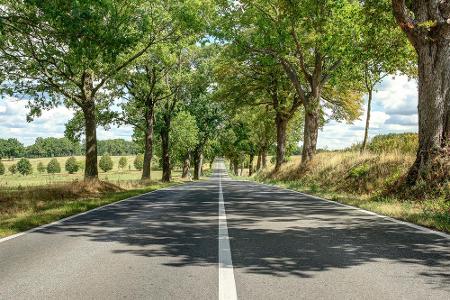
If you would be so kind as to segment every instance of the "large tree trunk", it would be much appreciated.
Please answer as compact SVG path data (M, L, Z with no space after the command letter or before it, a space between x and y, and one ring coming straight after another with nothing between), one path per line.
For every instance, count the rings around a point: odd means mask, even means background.
M262 168L266 168L267 166L267 148L263 148L261 154L261 162Z
M182 178L187 178L188 176L189 171L190 167L190 154L187 154L183 162L182 174Z
M197 147L194 152L194 178L195 180L199 180L202 175L203 154L202 148Z
M419 101L418 105L419 125L419 147L415 163L411 168L407 177L407 182L413 186L420 179L426 179L430 172L439 167L439 157L449 160L449 120L450 112L449 108L450 98L450 43L446 40L438 43L433 43L421 45L418 51L419 83Z
M286 144L286 133L287 129L288 119L281 114L282 113L277 113L276 115L277 137L276 159L275 171L278 171L283 163L285 162Z
M393 10L398 23L403 30L414 47L418 55L418 76L419 94L418 105L419 127L419 145L415 162L410 169L406 179L407 184L414 185L421 180L431 182L436 175L445 180L450 176L448 166L450 142L449 138L450 132L449 120L450 116L450 28L448 22L450 15L450 3L446 1L433 0L427 1L417 1L410 7L413 11L409 12L404 0L392 0ZM416 25L431 20L436 21L435 25L426 30Z
M250 155L249 162L249 176L252 176L253 174L253 167L254 155Z
M97 145L96 128L97 124L96 115L96 111L93 88L93 81L92 74L88 73L85 73L83 85L84 91L84 100L82 109L83 111L85 122L85 136L86 142L85 165L85 180L98 180L97 150Z
M261 168L261 160L262 158L261 149L258 154L257 160L256 171L259 171Z
M153 138L154 128L153 124L154 116L154 109L153 105L149 105L147 109L146 118L145 144L143 168L141 180L147 180L151 179L151 164L153 153Z
M233 171L234 175L238 176L239 174L239 164L237 160L233 160Z
M364 139L360 150L362 154L366 150L368 141L368 134L369 130L371 113L371 109L373 93L372 89L371 88L368 92L368 103L366 120L365 129Z
M170 151L170 144L169 140L170 130L170 125L171 121L170 116L165 115L167 116L164 116L164 125L162 129L161 130L161 136L162 158L162 170L163 168L162 181L165 182L170 182L171 178L171 174Z
M307 109L307 112L305 113L304 128L304 135L302 155L302 159L301 168L305 167L310 163L314 156L316 151L320 119L319 110L318 106L311 109Z

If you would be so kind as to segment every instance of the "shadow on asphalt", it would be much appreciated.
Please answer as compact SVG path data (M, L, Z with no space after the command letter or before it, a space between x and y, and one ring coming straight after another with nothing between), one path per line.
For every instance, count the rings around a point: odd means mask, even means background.
M231 181L222 181L223 186L234 267L243 269L247 272L277 276L297 276L303 278L313 277L315 272L322 272L337 268L348 268L376 261L394 262L427 267L428 271L417 274L431 278L430 282L438 288L450 288L449 241L436 235L428 234L347 208L308 198L302 195L256 184ZM204 265L216 265L218 261L218 182L212 181L192 183L142 196L138 200L125 202L69 220L60 225L52 226L40 231L48 234L61 233L75 237L82 237L98 242L111 242L123 246L115 249L113 253L137 255L147 257L171 257L167 265L173 267Z

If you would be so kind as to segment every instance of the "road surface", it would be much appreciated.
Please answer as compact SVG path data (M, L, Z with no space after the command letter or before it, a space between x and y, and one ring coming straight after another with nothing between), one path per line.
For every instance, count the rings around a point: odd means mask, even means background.
M359 210L314 198L287 190L228 178L222 161L217 161L213 176L207 181L191 183L154 192L108 206L0 243L0 299L259 299L450 299L450 241L447 237L371 215Z

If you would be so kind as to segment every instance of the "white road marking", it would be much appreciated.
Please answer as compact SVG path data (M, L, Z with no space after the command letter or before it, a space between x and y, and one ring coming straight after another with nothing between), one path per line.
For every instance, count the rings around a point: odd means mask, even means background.
M222 193L221 173L219 173L219 212L218 216L219 220L219 243L218 247L219 265L219 300L232 300L237 299L237 295L234 274L228 231L225 207L224 204L223 191ZM219 163L217 163L216 168L217 170L222 171L222 166L219 167Z

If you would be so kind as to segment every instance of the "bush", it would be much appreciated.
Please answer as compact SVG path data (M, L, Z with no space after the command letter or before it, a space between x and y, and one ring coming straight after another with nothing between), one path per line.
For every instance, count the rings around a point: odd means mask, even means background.
M33 172L32 166L29 160L25 158L21 158L17 164L17 170L20 174L24 176L32 174Z
M37 166L37 170L39 173L43 173L46 172L46 169L43 163L41 162L39 162Z
M126 167L127 163L127 158L125 157L121 157L119 161L119 167L120 169L124 169Z
M135 158L133 163L135 168L140 171L143 170L144 158L145 157L141 154L138 154Z
M52 158L54 159L51 159L47 166L47 172L50 174L60 173L61 172L61 168L60 164L56 158Z
M418 135L414 133L404 133L402 134L393 134L379 135L374 137L369 144L368 149L372 152L379 154L385 152L398 152L404 154L416 154L418 147Z
M111 158L108 154L106 154L102 156L99 162L99 167L105 172L107 172L113 169L113 162Z
M4 175L5 173L5 168L4 164L0 161L0 175Z
M16 164L12 164L14 165L11 165L8 169L10 173L14 175L15 173L16 175L17 169L17 168Z
M77 172L78 172L79 168L79 164L76 159L75 157L70 157L66 160L65 165L65 169L69 174L73 174Z

